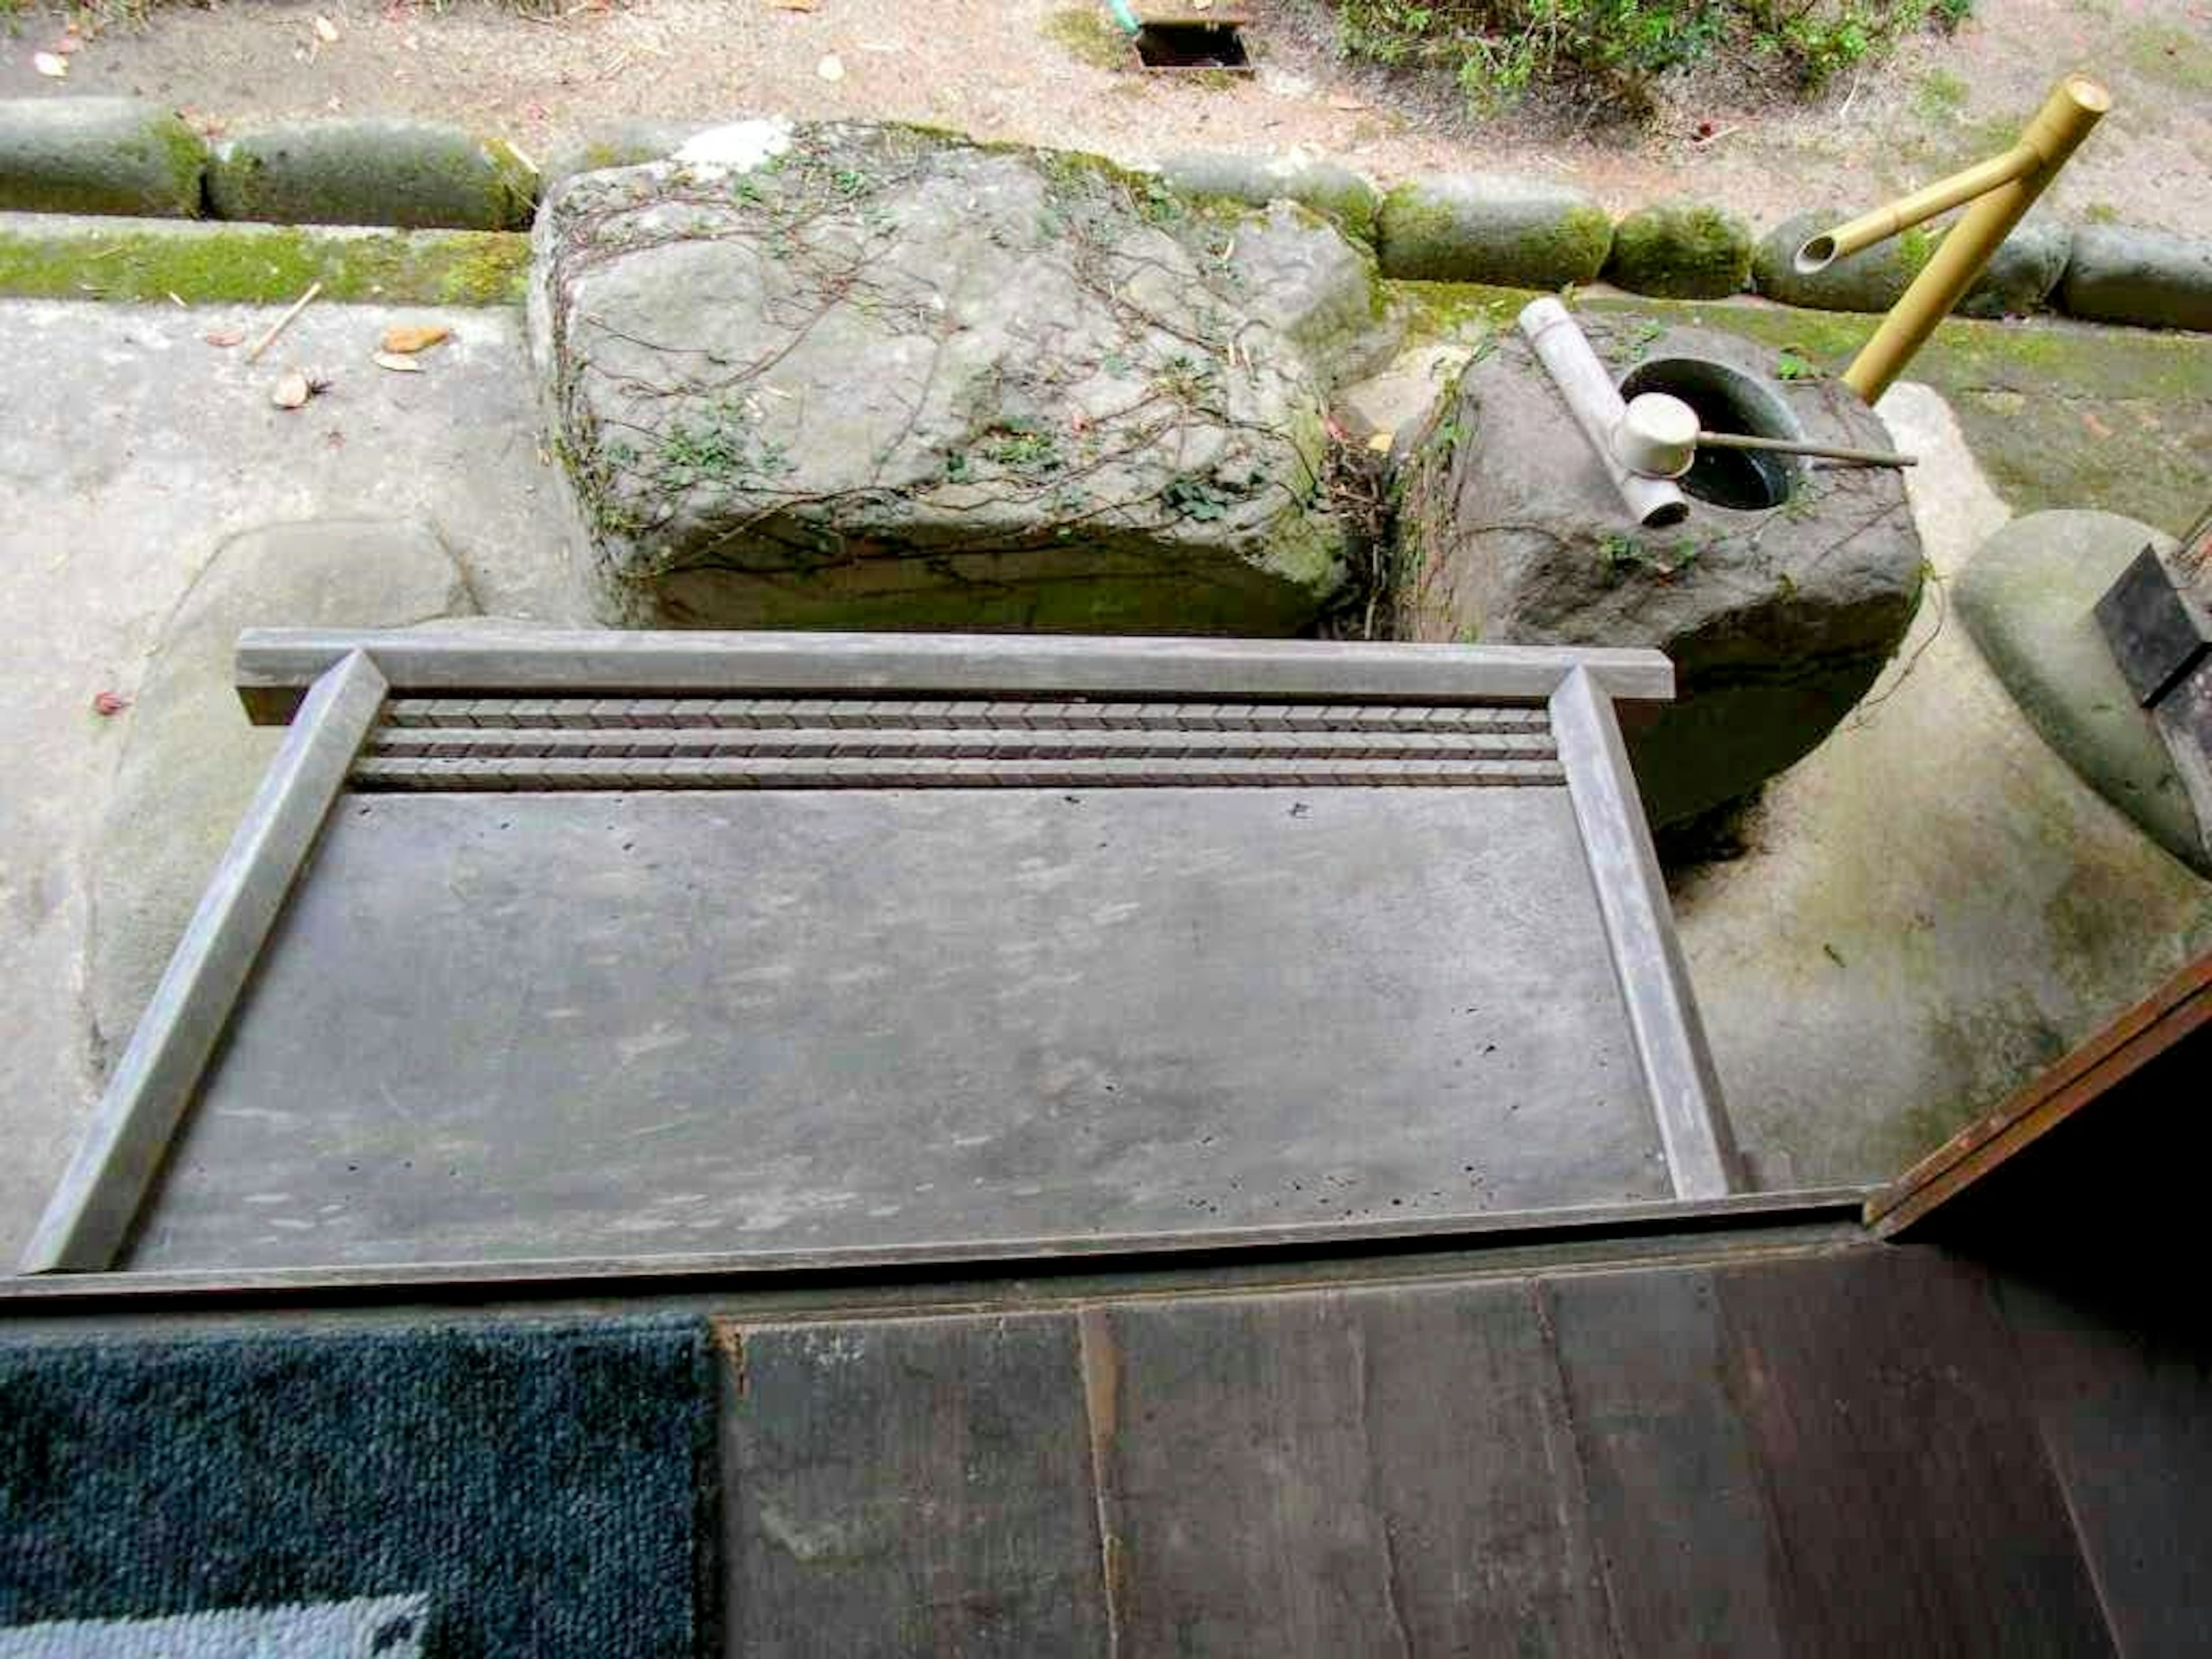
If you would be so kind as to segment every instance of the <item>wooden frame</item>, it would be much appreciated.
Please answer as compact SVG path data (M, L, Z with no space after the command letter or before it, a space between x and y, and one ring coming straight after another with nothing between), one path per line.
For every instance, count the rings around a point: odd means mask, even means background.
M2078 1046L1993 1111L1963 1129L1869 1200L1863 1218L1880 1237L1894 1237L1909 1231L2188 1036L2212 1022L2212 953L2185 965L2152 994Z
M1334 703L1511 702L1547 704L1629 1025L1677 1200L1724 1200L1736 1184L1735 1154L1613 705L1671 697L1672 666L1656 651L1011 636L559 632L523 634L465 629L431 633L256 629L241 636L237 677L242 701L258 722L291 721L291 730L177 952L24 1256L24 1273L112 1269L267 937L389 695L639 697L769 694L917 696L980 693L1129 701L1180 697ZM976 1248L982 1255L1139 1254L1175 1241L1149 1235ZM1265 1231L1268 1244L1365 1237L1340 1225ZM1450 1218L1444 1233L1528 1223L1526 1217Z

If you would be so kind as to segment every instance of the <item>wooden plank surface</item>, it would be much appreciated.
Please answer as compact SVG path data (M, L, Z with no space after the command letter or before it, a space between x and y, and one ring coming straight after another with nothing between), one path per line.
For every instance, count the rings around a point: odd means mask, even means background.
M1751 1433L1729 1393L1728 1343L1711 1273L1694 1267L1654 1272L1609 1272L1546 1279L1540 1291L1554 1337L1610 1605L1626 1650L1644 1659L1789 1656L1776 1580L1784 1567Z
M1660 1199L1670 1188L1568 801L1560 789L851 792L759 794L348 795L270 942L131 1249L139 1269L356 1265L710 1250L893 1248L1429 1217Z
M1420 1287L1112 1308L1093 1325L1090 1364L1112 1366L1114 1411L1101 1460L1106 1513L1120 1569L1119 1626L1124 1653L1152 1655L1598 1654L1612 1651L1557 1376L1527 1285L1427 1290Z
M2017 1359L1979 1271L1919 1246L1900 1247L1714 1271L1728 1352L1723 1388L1743 1424L1763 1481L1787 1652L1798 1656L1943 1655L2086 1659L2115 1651L2034 1420L2017 1392Z
M2021 1390L2032 1404L2120 1648L2131 1659L2212 1652L2212 1337L2201 1314L2203 1297L2162 1298L2164 1315L2147 1322L2139 1299L2118 1305L2095 1295L2052 1292L2010 1277L2000 1282L1998 1301L2022 1361Z
M981 1659L1107 1654L1109 1637L1073 1316L1042 1316L720 1327L730 1376L726 1437L727 1654L770 1659L940 1654Z

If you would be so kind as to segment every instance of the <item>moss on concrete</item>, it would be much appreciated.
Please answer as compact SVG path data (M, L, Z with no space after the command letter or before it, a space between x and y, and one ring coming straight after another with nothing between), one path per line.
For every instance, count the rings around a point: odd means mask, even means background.
M1611 254L1604 273L1607 280L1637 293L1684 299L1721 298L1742 291L1748 285L1753 241L1748 226L1735 216L1705 204L1663 204L1632 212L1613 228Z
M1563 193L1542 195L1511 181L1488 182L1474 175L1467 179L1413 179L1399 185L1384 196L1376 220L1382 269L1393 277L1463 282L1491 282L1546 287L1589 282L1600 274L1611 247L1613 225L1603 209Z
M0 209L40 212L136 215L189 218L199 216L208 153L201 137L173 111L142 100L96 97L51 100L0 101Z
M330 300L477 305L520 304L529 255L528 237L518 234L476 232L330 233L291 227L200 227L176 229L74 221L0 231L0 294L14 296L140 302L167 301L172 295L188 303L289 302L317 282Z
M2063 321L1990 322L1948 320L1911 365L1907 378L1930 385L1949 401L1975 453L2000 495L2018 512L2090 506L2127 514L2179 535L2203 511L2203 480L2212 465L2212 336L2110 328ZM1583 295L1576 302L1584 311L1721 329L1796 355L1825 373L1841 373L1879 321L1871 316L1788 309L1747 301L1709 304ZM1491 285L1391 283L1385 287L1407 319L1409 345L1456 337L1471 329L1512 319L1533 292Z
M1134 52L1127 35L1113 25L1096 4L1068 7L1053 12L1041 27L1043 34L1081 62L1106 70L1131 67Z

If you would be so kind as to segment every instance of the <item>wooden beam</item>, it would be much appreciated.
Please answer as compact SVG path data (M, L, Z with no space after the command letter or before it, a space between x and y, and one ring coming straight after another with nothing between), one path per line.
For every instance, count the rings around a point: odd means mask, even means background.
M1544 702L1578 668L1613 700L1663 702L1674 696L1673 665L1656 650L1163 638L820 633L505 630L464 628L431 631L246 629L237 649L236 685L257 723L283 723L311 683L352 651L367 651L396 693L426 695L690 696L980 694L1129 699L1293 700L1303 702L1402 701Z
M207 889L105 1091L90 1125L23 1255L21 1272L94 1271L112 1267L253 966L382 704L386 683L366 655L353 651L318 679Z

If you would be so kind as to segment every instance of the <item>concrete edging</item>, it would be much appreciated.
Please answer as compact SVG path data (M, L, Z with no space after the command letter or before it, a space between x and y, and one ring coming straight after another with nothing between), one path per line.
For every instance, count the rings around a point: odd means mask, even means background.
M576 170L665 158L708 123L623 121L583 135L543 170L510 143L444 123L375 118L280 122L255 126L210 145L173 112L152 101L117 98L0 99L0 211L492 231L526 230L543 192ZM1479 173L1421 173L1384 192L1354 168L1331 157L1200 151L1169 156L1158 171L1182 195L1255 204L1287 198L1331 217L1351 239L1374 246L1385 276L1546 288L1606 280L1630 292L1666 298L1717 299L1747 291L1804 309L1885 311L1926 261L1941 234L1912 231L1808 279L1790 266L1796 246L1835 213L1801 214L1758 237L1724 207L1687 201L1650 204L1616 218L1583 193L1545 181ZM2009 240L1959 309L1961 315L1998 318L2047 309L2100 323L2212 331L2212 241L2109 224L2075 226L2033 222Z

